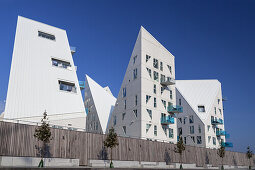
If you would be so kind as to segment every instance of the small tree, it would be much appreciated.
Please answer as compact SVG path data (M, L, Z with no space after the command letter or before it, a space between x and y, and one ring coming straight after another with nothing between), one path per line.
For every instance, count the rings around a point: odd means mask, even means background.
M35 130L34 137L38 139L38 141L41 141L42 142L42 146L40 152L39 152L41 159L40 163L39 163L38 167L43 167L44 165L43 158L45 157L47 150L46 152L47 144L50 142L51 138L51 133L49 125L47 116L47 112L45 111L43 114L43 118L41 120L41 126L37 127Z
M225 155L225 148L222 142L220 146L220 147L217 152L217 153L220 157L222 160L222 165L221 163L222 167L221 165L221 170L224 170L223 161L223 159Z
M175 151L174 149L175 153L179 153L180 157L180 169L183 169L182 164L182 154L185 149L185 145L184 145L182 137L180 135L179 141L177 143L177 147L175 147Z
M252 151L251 151L249 146L248 145L246 155L249 160L249 169L251 169L251 159L253 155Z
M117 135L114 131L114 130L113 126L109 131L109 134L108 132L107 137L104 142L104 146L108 148L110 148L111 152L110 157L111 161L110 164L110 168L113 168L114 167L112 161L112 149L117 146L119 145L117 137Z

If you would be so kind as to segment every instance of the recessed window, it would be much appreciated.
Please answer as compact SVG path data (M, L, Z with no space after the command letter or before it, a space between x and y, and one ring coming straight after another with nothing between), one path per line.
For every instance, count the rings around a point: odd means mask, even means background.
M156 84L154 84L154 86L153 91L155 95L156 93Z
M135 99L135 106L137 106L138 102L138 96L136 94Z
M209 133L210 129L210 125L207 125L207 130Z
M117 118L115 114L113 122L114 127L115 126L117 122Z
M186 124L186 117L184 117L183 120L183 124Z
M126 126L123 126L123 131L125 135L126 133Z
M64 68L70 70L71 70L71 66L70 62L68 62L57 59L52 58L52 65L57 67Z
M202 126L198 125L198 132L201 133L201 127Z
M216 116L217 110L216 112L216 107L214 107L214 110Z
M126 97L126 88L127 87L123 88L122 95L124 97Z
M172 74L172 70L171 66L167 65L168 68L170 73Z
M122 113L122 120L124 120L126 113Z
M155 96L154 98L154 105L155 109L157 106L157 102Z
M194 126L190 126L190 134L194 134Z
M77 91L76 92L76 87L74 83L73 83L62 81L59 80L59 89L63 91L71 92L76 93Z
M171 128L169 128L169 138L173 138L174 136L173 129Z
M152 110L148 109L146 109L151 119L152 119Z
M178 119L180 122L181 124L182 122L182 118L178 118Z
M165 82L165 75L163 75L161 74L160 82Z
M151 126L151 124L146 124L146 134L148 132Z
M182 128L178 128L178 136L181 136L182 134Z
M138 56L134 56L133 59L133 64L135 64L137 57Z
M166 101L165 100L161 100L163 104L165 109L166 109Z
M197 136L197 144L202 144L202 141L201 136Z
M155 124L154 129L154 135L157 136L157 126Z
M193 142L194 144L195 142L195 137L193 136L191 136L191 138Z
M137 110L136 108L134 111L133 109L133 112L136 118L138 117Z
M185 136L184 138L184 144L188 143L187 142L187 140Z
M198 111L201 112L205 112L205 106L201 106L203 105L199 106L198 107Z
M146 56L146 62L152 57L148 55L147 55Z
M151 77L151 69L147 68L146 68L148 72L150 77Z
M157 68L158 70L158 60L154 58L153 60L153 64L154 68Z
M213 137L213 145L216 145L216 139L217 138Z
M170 99L173 99L172 90L170 90Z
M158 72L155 71L153 72L154 78L155 79L153 80L158 81L159 77L159 76Z
M133 70L133 79L136 79L137 77L137 68Z
M189 123L194 123L194 119L192 114L190 117L189 115Z
M182 102L181 104L181 99L179 99L179 104L181 107Z
M46 33L44 32L38 31L38 36L41 37L51 40L55 40L55 36L51 34Z
M146 104L147 104L149 100L151 97L152 96L146 95Z
M220 107L219 109L219 113L222 114Z
M208 136L208 144L209 144L211 140L211 136Z
M126 100L124 100L124 109L126 109Z
M160 70L163 71L163 62L160 62Z

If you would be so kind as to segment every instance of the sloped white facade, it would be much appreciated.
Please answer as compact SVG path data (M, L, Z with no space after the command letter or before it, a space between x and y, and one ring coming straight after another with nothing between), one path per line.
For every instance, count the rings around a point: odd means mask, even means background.
M178 135L181 135L187 145L197 146L211 148L218 148L222 140L225 142L225 135L217 135L217 131L224 131L224 122L223 107L222 98L221 83L217 80L176 80L176 93L177 103L183 107L183 113L177 114L178 122L177 124L178 128ZM221 119L223 123L216 125L212 124L212 119ZM199 141L201 137L201 142Z
M109 117L113 111L116 100L116 99L112 94L109 87L108 86L104 88L102 87L87 75L86 74L85 89L85 105L87 112L87 121L86 128L87 132L100 133L102 134L106 132L107 124L108 126L108 121Z
M161 84L161 75L165 75L165 78L170 77L173 81L175 78L175 69L174 56L164 47L147 31L142 27L141 27L125 74L113 113L110 118L108 128L114 127L117 134L122 136L152 140L171 142L175 143L177 141L176 128L176 121L166 126L162 126L161 120L162 114L168 117L167 105L175 105L176 101L175 92L175 84L166 86ZM171 135L169 134L171 129Z
M31 122L40 122L44 112L46 110L49 117L50 124L61 126L80 128L85 129L86 115L82 97L70 48L66 32L65 30L51 26L19 16L17 24L15 40L12 59L7 96L4 117L7 120L21 120Z

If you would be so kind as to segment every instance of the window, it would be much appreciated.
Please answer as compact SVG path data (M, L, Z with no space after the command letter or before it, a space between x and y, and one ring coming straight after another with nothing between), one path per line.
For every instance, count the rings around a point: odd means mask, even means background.
M201 136L197 136L197 144L202 144L202 141Z
M147 55L146 56L146 62L152 57L148 55Z
M136 118L138 117L137 110L136 108L134 111L133 109L133 112Z
M217 110L216 112L216 107L214 107L214 110L216 116Z
M146 109L150 117L151 119L152 117L152 110L148 109Z
M153 91L155 95L156 93L156 85L154 83L154 88Z
M209 144L211 140L211 136L208 136L208 144Z
M114 126L115 126L117 122L117 118L115 114L113 122Z
M38 31L38 36L41 37L51 40L55 40L55 36L51 34L46 33L44 32Z
M153 64L154 68L157 68L158 70L158 60L154 58L153 60Z
M126 126L123 126L123 131L125 135L126 133Z
M162 94L165 88L163 87L161 87L161 94Z
M127 87L123 88L122 95L124 97L126 97L126 88Z
M195 137L193 136L191 136L191 138L193 142L194 144L195 142Z
M216 145L216 139L217 138L213 137L213 145Z
M211 116L211 122L215 121L214 120L214 116Z
M152 96L146 95L146 104L147 104L149 100L151 97Z
M179 99L179 104L181 107L181 99Z
M158 126L154 125L154 135L157 136L157 127Z
M183 120L183 124L186 124L186 117L184 117Z
M163 71L163 62L160 62L160 70Z
M185 136L184 138L184 144L186 144L187 143L186 138Z
M133 70L133 79L136 79L137 77L137 68Z
M219 109L219 113L222 114L220 107Z
M182 128L178 128L178 136L181 136L182 134Z
M171 128L169 128L169 138L173 138L174 136L173 129Z
M71 70L71 66L70 62L68 62L56 59L52 58L52 65L57 67L64 68L70 70Z
M67 82L63 81L59 81L59 89L63 91L71 92L76 93L77 91L76 92L76 87L74 83Z
M210 129L210 125L207 126L207 130L209 133Z
M154 71L154 80L158 81L158 76L159 78L158 72Z
M190 134L194 134L194 126L190 126Z
M122 113L122 120L124 120L126 113Z
M218 105L220 103L220 99L218 99Z
M126 109L126 100L124 100L124 109Z
M180 122L181 124L182 122L182 118L178 118L178 119Z
M157 105L156 98L154 96L154 106L156 109Z
M201 127L202 126L198 125L198 132L201 133Z
M147 68L146 68L148 72L150 77L151 77L151 69Z
M172 74L172 70L171 66L167 65L168 68L170 73Z
M146 134L148 132L151 126L151 124L146 124Z
M173 99L172 90L170 90L170 99Z
M193 115L192 115L190 116L189 117L189 123L194 123Z
M201 112L205 112L205 107L203 106L198 106L198 111Z
M165 82L165 75L161 74L160 82Z
M163 104L165 109L166 109L166 101L165 100L161 100Z
M133 64L135 64L137 57L137 55L133 57Z
M136 94L135 99L135 106L137 106L138 102L138 96Z

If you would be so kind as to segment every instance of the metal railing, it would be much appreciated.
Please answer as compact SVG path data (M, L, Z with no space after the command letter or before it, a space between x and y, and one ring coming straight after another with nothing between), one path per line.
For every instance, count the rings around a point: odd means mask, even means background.
M178 105L171 105L167 107L167 111L171 113L182 113L183 111L183 107Z

